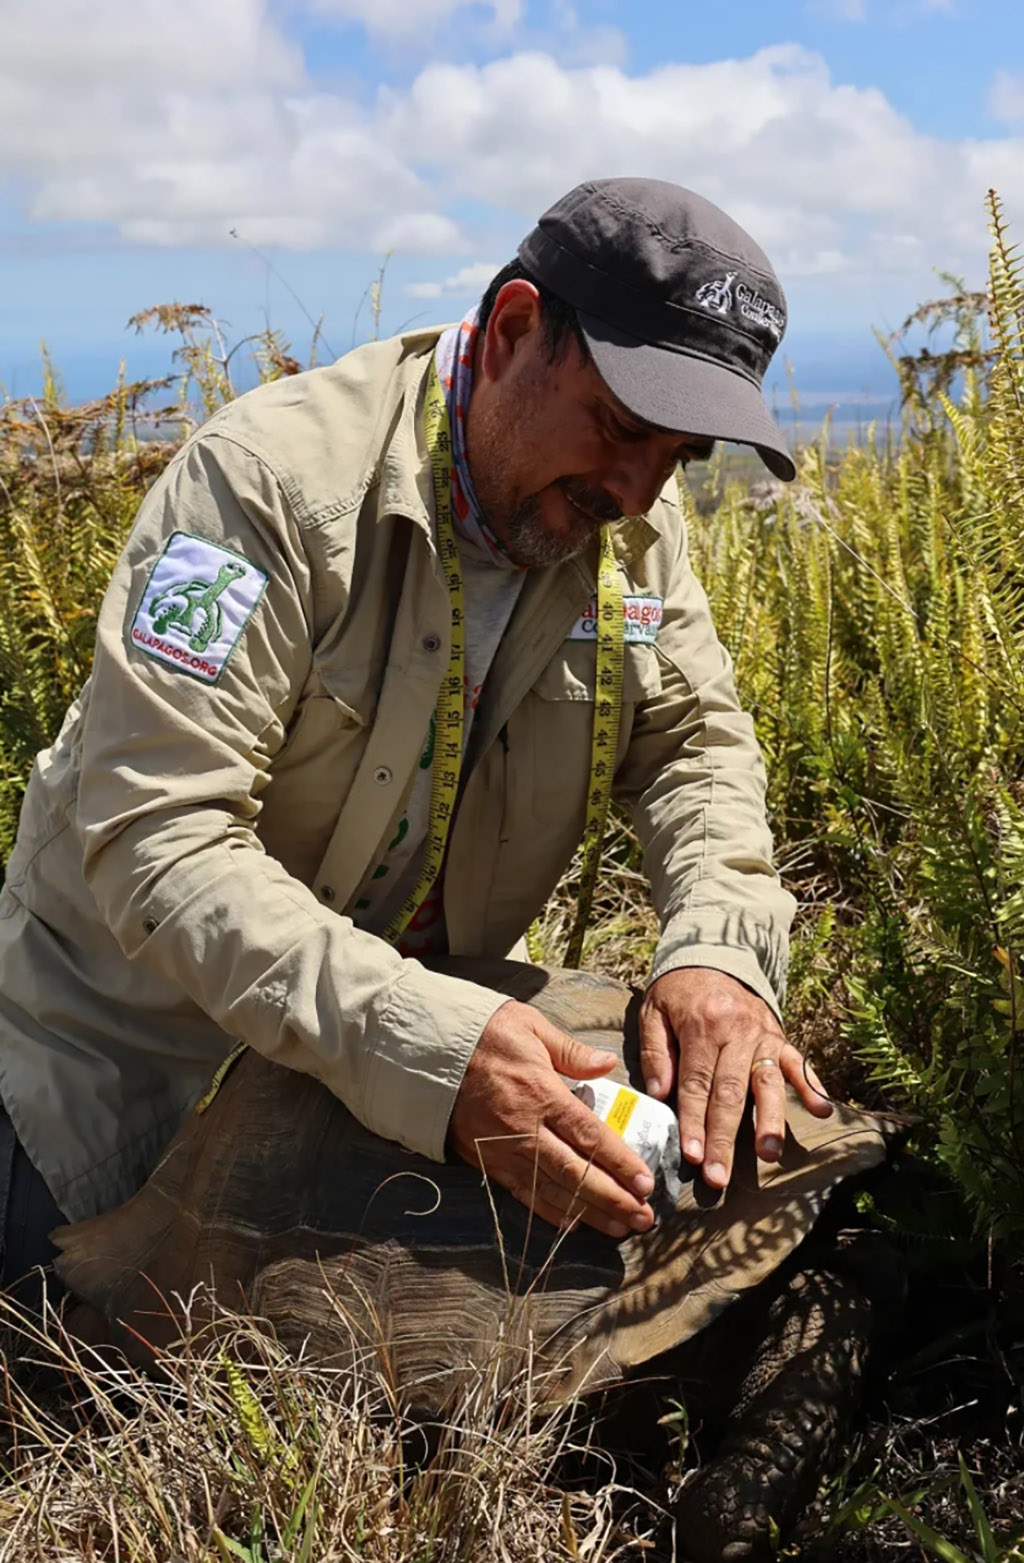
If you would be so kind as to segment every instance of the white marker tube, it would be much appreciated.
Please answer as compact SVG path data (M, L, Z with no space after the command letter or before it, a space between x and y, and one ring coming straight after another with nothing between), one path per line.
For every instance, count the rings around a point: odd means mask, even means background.
M666 1190L673 1201L679 1196L680 1143L677 1116L668 1105L608 1077L572 1084L573 1093L634 1150L656 1176L661 1172L665 1178Z

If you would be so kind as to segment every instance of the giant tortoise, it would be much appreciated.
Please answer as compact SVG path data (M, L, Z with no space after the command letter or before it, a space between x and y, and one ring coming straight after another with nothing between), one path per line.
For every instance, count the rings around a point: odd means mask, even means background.
M145 1186L124 1207L57 1232L59 1274L74 1294L105 1315L123 1347L133 1356L167 1342L180 1326L175 1302L210 1281L220 1303L244 1306L273 1326L279 1338L336 1365L375 1348L407 1405L427 1417L450 1407L469 1375L484 1367L506 1392L529 1370L534 1398L560 1401L640 1376L645 1382L684 1372L678 1352L689 1341L686 1377L699 1389L702 1376L733 1385L717 1451L679 1499L686 1558L757 1558L799 1516L853 1409L869 1331L869 1305L863 1290L829 1260L795 1258L836 1185L884 1161L889 1133L883 1121L841 1105L824 1121L809 1114L791 1092L788 1139L779 1165L756 1161L750 1123L744 1125L730 1187L722 1196L684 1167L680 1195L671 1202L662 1188L656 1227L617 1243L582 1226L558 1233L463 1162L435 1165L371 1134L317 1080L285 1069L249 1052L229 1071L203 1114L190 1114ZM586 1044L620 1052L620 1077L636 1077L638 996L614 979L496 960L451 960L445 968L529 1003ZM738 1347L712 1358L710 1343L745 1315L761 1341L738 1374Z

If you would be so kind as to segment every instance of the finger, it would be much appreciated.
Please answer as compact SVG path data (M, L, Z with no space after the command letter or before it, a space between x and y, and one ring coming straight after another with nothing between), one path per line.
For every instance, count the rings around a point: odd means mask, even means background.
M547 1129L583 1164L591 1164L609 1174L611 1179L630 1195L643 1199L653 1190L655 1180L648 1166L634 1150L565 1087L558 1093L546 1118Z
M697 1036L689 1038L684 1048L681 1044L678 1069L677 1100L681 1147L684 1158L694 1164L703 1163L705 1156L707 1119L719 1056L719 1048L706 1038Z
M543 1180L535 1180L528 1168L509 1168L497 1179L519 1202L556 1228L566 1228L577 1222L587 1225L609 1237L617 1240L626 1236L629 1230L626 1224L609 1216L604 1212L558 1190L550 1189Z
M585 1203L638 1230L646 1230L653 1222L653 1213L638 1189L632 1192L593 1160L580 1155L550 1130L542 1130L538 1138L536 1157L543 1173L569 1197L581 1197ZM649 1193L655 1180L644 1164L644 1187Z
M753 1058L753 1045L747 1041L739 1041L724 1046L719 1053L707 1110L707 1125L703 1171L704 1180L713 1188L726 1188L731 1174L735 1141L746 1103L750 1079L750 1068Z
M780 1061L783 1076L796 1090L804 1106L818 1117L826 1118L832 1115L834 1108L817 1073L794 1046L787 1044L783 1049Z
M675 1036L670 1023L664 1013L653 1004L641 1010L640 1029L640 1064L647 1094L663 1101L670 1096L675 1083L677 1050Z
M760 1052L751 1063L750 1082L755 1104L755 1152L763 1161L776 1162L781 1158L786 1133L786 1098L785 1079L778 1060L766 1052Z
M564 1033L535 1010L531 1019L536 1035L548 1051L554 1068L563 1074L575 1079L584 1079L606 1074L617 1064L618 1058L614 1052L591 1048Z
M653 1212L646 1206L639 1207L624 1197L613 1182L606 1190L600 1170L582 1163L568 1178L562 1171L552 1174L548 1155L552 1146L539 1145L536 1158L516 1157L510 1164L510 1173L520 1188L529 1186L534 1192L533 1208L538 1211L541 1206L558 1213L557 1220L564 1224L579 1218L613 1235L625 1235L629 1230L644 1231L654 1224Z

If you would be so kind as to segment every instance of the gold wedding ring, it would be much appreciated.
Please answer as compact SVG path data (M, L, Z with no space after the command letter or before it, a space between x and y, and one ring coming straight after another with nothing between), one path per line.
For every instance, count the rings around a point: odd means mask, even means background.
M754 1061L751 1065L751 1075L758 1070L767 1067L778 1068L780 1067L776 1059L768 1057L764 1057Z

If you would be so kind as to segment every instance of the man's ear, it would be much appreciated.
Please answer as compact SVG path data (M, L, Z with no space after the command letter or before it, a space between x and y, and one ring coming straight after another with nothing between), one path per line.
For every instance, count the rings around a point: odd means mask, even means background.
M481 369L486 378L497 381L507 372L517 352L541 326L542 307L538 290L534 284L524 279L515 279L504 284L499 291L488 321L483 346Z

